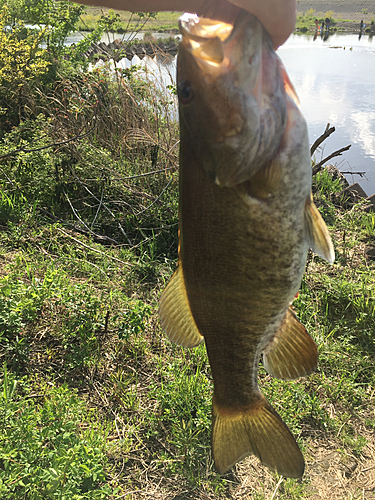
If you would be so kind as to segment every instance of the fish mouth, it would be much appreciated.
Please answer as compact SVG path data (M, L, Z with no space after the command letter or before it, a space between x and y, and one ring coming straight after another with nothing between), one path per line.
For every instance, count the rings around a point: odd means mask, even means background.
M179 29L183 36L183 42L192 55L205 61L215 65L221 64L224 58L224 50L223 45L231 36L234 29L234 25L220 21L199 17L195 14L186 13L179 18Z

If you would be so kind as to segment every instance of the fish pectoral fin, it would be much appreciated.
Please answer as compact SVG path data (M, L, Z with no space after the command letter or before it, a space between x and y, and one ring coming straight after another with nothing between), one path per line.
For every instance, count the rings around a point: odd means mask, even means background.
M248 182L247 187L248 194L253 197L260 198L267 198L273 194L278 188L280 184L281 180L281 173L282 171L278 160L274 159L255 173Z
M287 94L295 103L299 108L300 102L295 89L286 71L284 66L280 63L281 68L281 72L284 83L284 87Z
M218 64L222 62L224 57L224 53L221 40L217 37L207 39L200 43L192 40L190 42L192 47L191 51L194 56L199 58L203 60Z
M324 221L317 208L314 203L311 195L307 198L304 211L307 240L310 247L314 252L327 261L332 264L335 258L334 249L328 230Z
M172 341L184 347L194 347L200 344L204 340L197 327L194 319L192 315L186 291L182 267L180 263L166 288L162 294L159 305L159 313L162 326L168 338Z
M281 326L273 338L266 347L263 352L263 364L267 372L271 375L279 379L292 380L310 374L316 370L318 359L318 354L315 342L307 332L305 328L298 320L294 312L289 307Z
M224 473L236 463L251 454L257 456L264 465L286 477L298 478L302 477L304 470L304 460L301 452L292 434L276 412L259 392L259 398L247 409L238 410L221 408L213 400L213 424L212 445L215 464L220 474Z

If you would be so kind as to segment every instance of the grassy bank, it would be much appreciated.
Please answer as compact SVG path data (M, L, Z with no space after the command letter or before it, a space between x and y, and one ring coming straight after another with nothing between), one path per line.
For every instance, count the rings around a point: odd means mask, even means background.
M249 457L224 476L219 476L213 466L210 445L210 413L212 382L204 345L189 351L171 344L162 334L157 315L157 299L175 268L177 249L177 131L163 121L159 106L143 115L143 128L134 128L122 115L143 88L136 79L128 83L122 99L129 99L121 108L121 96L116 98L115 115L124 128L117 141L114 124L110 138L104 121L89 138L65 149L18 153L1 161L2 195L0 208L1 364L1 427L0 490L4 499L39 498L114 498L142 499L146 494L158 499L174 497L199 499L270 498L280 479ZM298 298L294 304L299 317L317 342L320 356L319 370L310 377L289 383L274 380L260 369L261 388L298 439L307 461L307 471L302 481L286 480L279 485L275 499L314 498L373 498L375 454L373 401L375 397L374 362L374 317L375 297L374 263L366 252L375 240L375 217L361 204L341 209L340 186L324 172L316 180L316 199L333 235L337 260L332 267L311 254ZM63 117L60 126L72 126ZM107 80L100 75L102 88ZM29 139L36 148L35 136ZM155 144L159 149L155 160Z
M326 18L330 19L330 31L352 31L359 32L360 24L359 19L364 20L364 24L366 25L365 32L369 33L375 22L375 14L365 16L360 13L353 14L352 17L344 18L339 14L332 11L318 12L311 8L305 12L301 12L297 14L296 29L301 32L311 31L315 31L316 29L315 19L318 19L319 30ZM345 14L350 16L350 13Z
M181 498L248 498L269 499L280 478L260 466L256 459L249 458L222 477L215 472L210 451L210 413L212 382L204 345L190 351L171 344L161 332L156 310L158 298L175 267L177 240L177 188L174 182L162 205L171 208L162 224L147 228L140 219L129 234L133 244L105 246L77 232L66 222L54 223L26 199L6 196L3 189L1 212L1 360L2 364L0 409L1 423L0 490L4 499L39 498L144 498L145 492L157 499L179 494ZM366 255L366 248L374 243L375 219L362 203L345 210L334 205L332 195L339 187L323 172L317 180L317 200L333 234L336 252L336 264L329 266L311 254L298 298L294 303L298 316L317 342L320 358L318 371L310 377L289 383L271 379L261 368L260 375L262 389L296 436L307 460L307 472L302 481L285 480L275 498L328 498L373 498L375 455L373 402L375 397L374 362L374 318L375 296L374 263ZM133 203L132 210L141 211L145 206Z
M82 14L81 19L77 26L81 30L94 30L96 27L102 15L107 15L113 12L117 17L117 21L116 32L121 33L141 29L145 31L158 32L166 32L176 30L178 29L178 18L183 12L159 12L153 17L149 16L141 17L126 11L114 11L107 9L103 9L92 7L87 7L86 12ZM146 20L148 23L144 24Z

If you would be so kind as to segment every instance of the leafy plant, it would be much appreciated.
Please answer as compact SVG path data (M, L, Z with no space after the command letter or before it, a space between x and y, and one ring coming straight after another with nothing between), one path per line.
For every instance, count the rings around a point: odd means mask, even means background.
M28 395L22 396L16 393L16 380L3 369L3 391L0 401L0 491L3 499L27 498L35 500L40 499L105 499L112 493L112 489L102 483L106 477L105 469L107 461L104 452L107 429L96 425L92 427L93 419L87 416L85 407L75 394L66 387L46 389L39 396L40 404Z
M151 309L149 305L139 300L129 303L129 309L123 312L121 316L117 316L116 319L118 318L120 322L118 329L118 335L121 340L127 340L133 335L137 336L143 333L145 329L145 323L149 318L151 313Z

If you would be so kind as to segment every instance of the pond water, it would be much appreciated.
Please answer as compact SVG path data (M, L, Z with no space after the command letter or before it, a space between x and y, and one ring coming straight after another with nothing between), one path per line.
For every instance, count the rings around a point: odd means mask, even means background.
M370 35L342 34L336 33L328 37L312 34L300 35L294 33L278 51L299 96L302 111L307 121L311 145L323 133L328 122L337 129L323 144L322 148L316 152L315 157L318 161L344 146L351 144L350 150L331 160L342 172L353 172L345 174L349 182L359 182L368 195L375 194L375 41ZM128 67L132 64L138 64L147 69L149 75L161 75L163 87L175 81L175 58L152 58L146 57L141 61L136 55L131 62L126 59L120 61L119 66ZM365 172L363 178L354 172Z
M361 37L357 34L349 35L333 34L326 41L319 36L314 40L314 35L292 35L283 47L277 51L282 59L301 101L301 108L308 124L310 144L324 132L327 122L337 130L322 144L324 149L316 154L317 161L343 147L351 144L350 150L331 160L342 172L360 171L365 172L365 176L345 174L350 183L358 181L369 196L375 193L375 40L367 34Z

